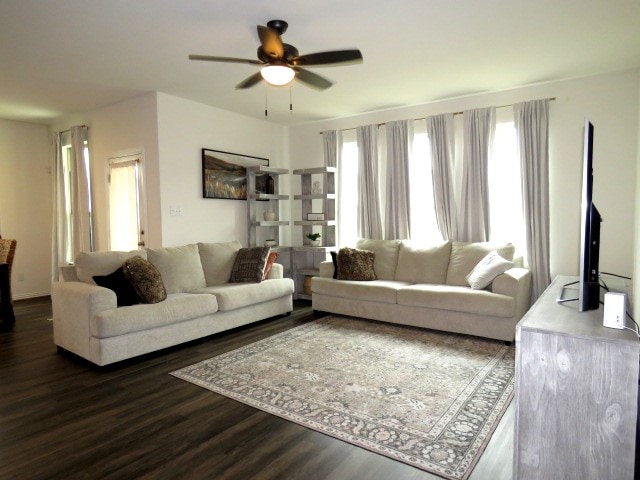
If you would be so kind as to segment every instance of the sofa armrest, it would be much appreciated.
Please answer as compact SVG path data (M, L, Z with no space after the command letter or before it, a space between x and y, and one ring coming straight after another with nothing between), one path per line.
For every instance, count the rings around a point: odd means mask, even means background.
M324 261L320 263L319 268L319 275L320 277L329 278L333 278L334 272L334 268L333 261Z
M89 359L90 319L97 313L117 308L117 300L116 295L112 290L99 286L77 281L64 281L62 282L53 282L51 290L54 338L54 343L59 346Z
M530 307L531 283L531 272L525 268L515 267L508 270L494 279L491 290L495 293L510 296L516 300L516 316L519 320Z
M267 276L267 279L280 279L284 277L284 269L283 265L274 262Z

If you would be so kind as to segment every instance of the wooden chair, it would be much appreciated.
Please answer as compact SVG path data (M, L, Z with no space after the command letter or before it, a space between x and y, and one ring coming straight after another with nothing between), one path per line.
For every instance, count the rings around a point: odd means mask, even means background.
M13 239L4 239L0 238L0 331L7 331L12 329L15 322L15 318L13 310L11 290L11 271L16 249L17 241Z

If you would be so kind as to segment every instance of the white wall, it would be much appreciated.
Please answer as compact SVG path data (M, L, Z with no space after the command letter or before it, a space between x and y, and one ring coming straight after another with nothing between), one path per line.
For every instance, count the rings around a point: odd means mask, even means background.
M0 234L5 238L14 238L18 241L12 273L12 293L14 299L18 299L46 295L50 293L52 204L51 199L51 168L49 154L49 131L47 126L6 120L0 120Z
M158 128L160 164L161 214L163 246L171 246L197 242L212 242L238 240L247 247L247 201L202 198L202 174L201 149L205 148L267 158L273 167L288 168L287 142L288 138L285 127L222 110L166 94L158 93ZM170 206L180 207L182 216L170 216ZM281 243L288 244L288 231L282 229ZM283 192L289 191L286 183L282 187ZM283 206L287 215L289 206Z
M595 126L594 163L594 200L604 220L602 227L600 270L631 276L633 268L634 216L636 205L636 165L638 161L638 139L639 71L635 70L564 81L548 83L500 92L468 96L421 105L377 112L294 127L290 129L290 152L292 169L322 165L322 144L320 132L324 130L352 128L361 125L402 119L419 118L435 114L489 106L500 106L533 99L556 97L550 107L550 230L552 275L563 274L577 275L579 258L579 220L582 154L582 132L585 116L590 117ZM301 240L294 235L294 243Z

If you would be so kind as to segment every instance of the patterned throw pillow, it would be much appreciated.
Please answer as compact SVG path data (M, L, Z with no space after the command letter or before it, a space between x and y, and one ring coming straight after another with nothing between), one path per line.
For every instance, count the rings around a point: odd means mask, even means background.
M369 281L377 279L374 268L375 253L371 251L348 248L341 248L337 254L338 278L340 280Z
M123 268L122 266L109 275L99 276L93 276L93 279L97 285L110 289L116 294L118 307L124 306L128 306L141 303L141 299L131 284L125 276Z
M134 256L124 262L122 266L125 276L133 287L143 303L157 303L165 300L167 296L160 272L153 264L139 256Z
M261 247L241 248L238 252L231 272L230 283L240 283L247 282L260 283L263 278L265 266L270 252L270 247Z

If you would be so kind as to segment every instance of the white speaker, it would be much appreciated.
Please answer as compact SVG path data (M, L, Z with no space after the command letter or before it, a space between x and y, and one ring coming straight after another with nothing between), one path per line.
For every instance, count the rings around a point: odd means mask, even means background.
M604 313L603 326L610 328L623 329L625 325L626 305L626 294L609 292L604 295Z

